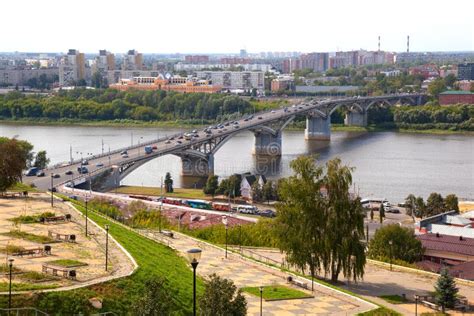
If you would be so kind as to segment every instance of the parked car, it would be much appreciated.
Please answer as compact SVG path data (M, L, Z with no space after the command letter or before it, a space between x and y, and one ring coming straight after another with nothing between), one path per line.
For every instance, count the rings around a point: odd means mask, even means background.
M34 167L30 168L26 171L24 173L25 176L35 176L39 170L37 167Z
M169 140L165 141L165 144L170 144L171 142L172 141Z
M60 175L58 174L53 174L53 178L60 178Z
M96 164L96 167L103 167L104 165L104 164L100 162Z
M276 216L275 212L269 209L261 211L258 213L260 216L272 218Z
M73 173L73 171L71 170L69 170L64 173L67 175L72 175Z
M42 171L38 171L36 174L37 177L44 177L45 175L46 174Z
M127 150L125 150L123 151L119 154L124 155L128 154Z
M82 165L88 165L89 164L88 160L83 160L82 163Z
M130 157L126 154L121 156L123 157L121 158L128 158Z

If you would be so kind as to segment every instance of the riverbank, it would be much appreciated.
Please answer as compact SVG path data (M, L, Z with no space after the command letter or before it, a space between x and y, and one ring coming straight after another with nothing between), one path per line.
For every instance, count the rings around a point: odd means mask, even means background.
M86 120L66 119L55 120L40 118L38 119L30 119L10 120L0 119L0 124L13 125L53 126L74 126L97 127L126 127L149 128L154 128L158 127L165 128L187 129L200 128L218 123L216 122L205 121L205 123L196 123L196 120L188 121L184 120L168 121L142 121L125 119L121 120L95 121ZM428 134L445 135L452 135L456 134L465 135L474 135L473 131L438 129L426 129L404 128L399 128L392 126L371 125L366 127L354 126L346 126L342 124L331 124L331 131L354 132L387 132L387 131L403 133ZM290 125L287 129L294 131L304 131L305 127L295 126Z

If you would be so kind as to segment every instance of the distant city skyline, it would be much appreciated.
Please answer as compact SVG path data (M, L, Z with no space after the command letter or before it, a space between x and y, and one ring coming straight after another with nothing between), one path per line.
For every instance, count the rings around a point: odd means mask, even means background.
M468 0L460 0L447 11L446 6L437 1L425 2L402 0L385 5L380 3L366 0L356 1L326 2L296 0L291 2L283 1L264 2L244 0L223 6L222 1L211 0L171 2L123 1L106 2L87 0L74 4L56 0L43 0L40 6L33 0L8 1L2 5L0 52L65 52L71 47L86 53L97 53L101 48L116 53L125 53L131 48L143 53L169 54L173 53L190 54L238 54L241 48L250 53L287 51L312 52L330 52L362 49L377 50L378 36L381 36L381 51L406 52L406 36L410 34L410 51L474 51L474 22L472 15L474 4Z

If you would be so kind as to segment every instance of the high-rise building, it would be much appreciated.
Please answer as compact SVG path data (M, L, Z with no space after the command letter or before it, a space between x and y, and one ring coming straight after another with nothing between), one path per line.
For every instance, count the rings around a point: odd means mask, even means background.
M115 70L115 55L105 50L100 50L99 52L99 56L96 57L95 62L95 66L97 71L104 72L111 70Z
M474 63L466 63L462 64L459 64L458 67L458 80L474 80Z
M59 82L60 86L65 86L77 84L81 80L85 80L86 78L85 59L84 54L75 49L69 49L68 53L62 57L59 66Z
M328 68L329 58L329 54L327 53L311 53L307 54L304 54L300 56L301 62L301 68L304 69L310 69L315 72L323 72L327 70Z
M265 79L264 72L260 71L196 71L196 78L208 80L213 83L212 84L220 86L225 90L242 90L249 91L247 90L257 89L261 93L263 93L265 88L264 81Z
M143 70L143 55L135 50L129 50L127 54L123 57L122 66L122 70Z
M246 49L241 49L240 52L240 56L241 58L245 58L248 57L248 53L247 53Z

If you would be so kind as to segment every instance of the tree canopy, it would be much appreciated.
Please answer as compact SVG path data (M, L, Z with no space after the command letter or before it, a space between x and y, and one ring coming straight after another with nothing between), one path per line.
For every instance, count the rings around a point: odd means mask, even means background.
M203 295L199 301L199 305L200 315L209 316L243 316L247 314L247 302L240 289L238 289L231 280L225 279L220 277L215 274L209 275L209 280L205 282L205 290Z
M442 312L444 313L446 308L453 308L457 300L458 287L457 288L453 277L449 273L448 268L443 268L437 281L435 285L435 297L436 301L442 308Z
M22 176L22 172L27 166L27 158L28 156L25 151L25 147L26 142L21 143L21 142L15 139L6 139L2 138L0 141L0 192L4 192L10 187L21 180Z

